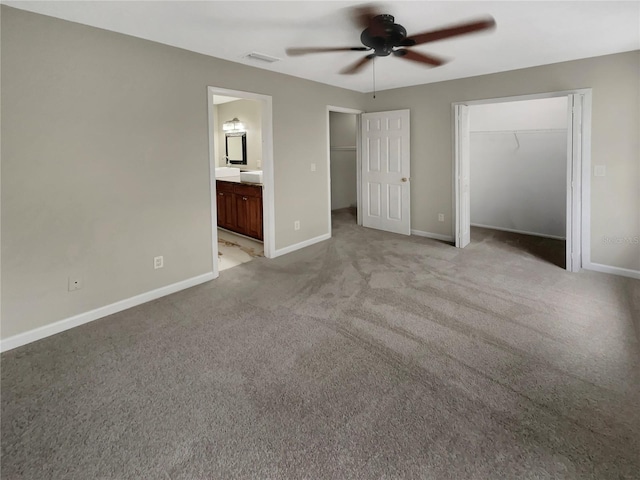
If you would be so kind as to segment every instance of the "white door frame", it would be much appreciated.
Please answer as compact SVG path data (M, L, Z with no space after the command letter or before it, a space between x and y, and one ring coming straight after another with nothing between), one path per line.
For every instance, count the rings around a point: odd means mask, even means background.
M330 112L352 114L356 115L356 164L357 174L356 178L357 198L357 224L362 225L360 202L361 182L361 150L360 146L361 140L361 115L365 111L349 108L327 105L326 110L327 159L327 175L328 197L328 227L329 235L332 236L331 207L331 168L330 121Z
M459 140L457 127L458 122L456 105L477 105L559 97L567 97L571 109L573 95L578 95L582 97L582 108L575 111L581 114L581 118L574 122L570 114L568 121L568 138L577 148L573 148L573 155L568 155L567 162L568 175L567 180L567 220L566 236L567 260L566 270L575 272L579 271L582 267L590 264L590 222L591 216L590 193L592 88L580 89L477 100L452 103L452 124L454 161L453 175L455 242L457 248L460 240L461 222L458 213L461 201L459 187L458 173L461 167L461 160L456 147ZM571 182L571 172L575 172L575 182Z
M466 196L470 195L470 140L469 107L465 104L457 104L454 106L455 122L455 130L454 135L456 140L454 156L458 159L457 168L453 178L459 179L455 182L456 193L456 197L461 199L455 204L456 208L454 215L456 222L456 226L460 226L455 236L455 246L458 248L463 248L470 243L470 230L471 226L470 215L470 200L466 200ZM468 211L465 210L468 205Z
M209 149L209 168L212 234L212 267L215 279L219 276L218 265L218 251L216 185L215 172L215 153L216 145L214 132L217 127L214 117L213 95L220 95L258 101L262 103L262 153L263 189L263 232L264 254L267 258L275 258L275 227L274 223L275 215L274 180L273 139L272 96L211 86L207 86L208 123Z

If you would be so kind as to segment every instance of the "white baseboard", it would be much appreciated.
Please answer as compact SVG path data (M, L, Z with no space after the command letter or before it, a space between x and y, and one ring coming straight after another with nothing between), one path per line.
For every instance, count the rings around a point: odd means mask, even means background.
M495 230L521 234L539 237L560 240L564 241L566 237L538 233L506 228L493 226L480 224L471 223L471 227L477 227L490 229Z
M453 236L439 234L422 231L412 229L410 234L414 235L443 241L448 242L453 242L454 240Z
M589 262L582 265L582 269L617 275L631 278L640 279L640 271L638 270L628 269Z
M0 352L4 352L67 330L93 321L118 312L200 284L215 279L213 272L209 272L186 280L163 287L86 312L16 335L7 338L0 341Z
M275 251L274 258L283 255L287 254L292 252L312 245L331 238L331 234L328 233L323 235L316 237L310 239Z

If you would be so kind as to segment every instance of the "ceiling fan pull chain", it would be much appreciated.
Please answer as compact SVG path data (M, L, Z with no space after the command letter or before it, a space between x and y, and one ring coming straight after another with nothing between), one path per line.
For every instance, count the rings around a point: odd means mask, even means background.
M376 96L376 92L375 77L375 56L372 60L373 68L373 97L375 100Z

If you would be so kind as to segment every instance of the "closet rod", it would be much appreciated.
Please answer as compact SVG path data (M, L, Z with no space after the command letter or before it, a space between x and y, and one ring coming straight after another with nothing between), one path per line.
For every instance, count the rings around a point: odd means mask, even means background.
M492 131L488 130L478 130L470 131L471 134L479 133L486 134L511 134L518 133L516 134L539 133L554 133L567 132L566 128L561 129L532 129L522 130L518 129L510 130Z

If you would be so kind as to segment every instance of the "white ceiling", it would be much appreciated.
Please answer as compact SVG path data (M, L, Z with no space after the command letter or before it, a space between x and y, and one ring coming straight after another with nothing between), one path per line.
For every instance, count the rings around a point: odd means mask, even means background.
M64 1L2 1L11 6L139 37L236 62L363 92L372 91L372 67L368 66L356 75L339 75L339 70L363 56L363 52L324 53L299 57L286 57L285 48L296 46L360 46L360 30L350 18L351 8L364 2L320 1L236 1ZM583 1L564 2L480 1L390 1L375 4L380 10L393 15L406 29L409 35L471 20L489 14L495 18L498 28L491 33L483 32L414 47L418 50L451 59L450 63L438 68L430 68L395 57L377 58L375 64L377 89L381 90L466 77L570 60L640 49L640 1L613 2ZM257 52L280 58L278 62L270 64L245 58L249 52Z

